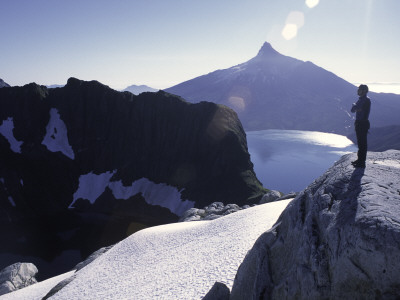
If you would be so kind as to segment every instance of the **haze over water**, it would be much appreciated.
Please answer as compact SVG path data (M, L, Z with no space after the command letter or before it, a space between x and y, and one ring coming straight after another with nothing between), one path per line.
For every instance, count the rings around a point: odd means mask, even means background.
M352 152L356 152L357 148L347 137L336 134L308 131L286 130L263 130L246 132L249 150L256 174L258 178L266 188L288 193L293 191L298 192L305 188L320 176L338 160L343 155Z

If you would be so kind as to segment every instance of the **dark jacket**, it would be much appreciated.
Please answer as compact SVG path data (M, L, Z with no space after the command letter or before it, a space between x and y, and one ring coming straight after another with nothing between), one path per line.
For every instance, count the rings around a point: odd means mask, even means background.
M351 109L351 112L356 112L356 121L367 121L369 117L370 111L371 103L370 99L366 96L362 96L364 97L359 97L359 100L354 104L353 105Z

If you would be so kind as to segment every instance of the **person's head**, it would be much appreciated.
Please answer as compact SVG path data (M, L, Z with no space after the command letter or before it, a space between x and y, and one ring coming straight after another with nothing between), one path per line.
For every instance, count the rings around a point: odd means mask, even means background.
M358 95L361 97L367 95L367 94L369 90L367 85L361 84L358 89Z

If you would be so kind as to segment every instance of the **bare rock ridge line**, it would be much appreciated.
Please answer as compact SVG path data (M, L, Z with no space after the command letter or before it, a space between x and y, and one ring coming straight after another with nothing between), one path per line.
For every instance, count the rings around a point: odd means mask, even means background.
M6 87L0 89L0 232L10 242L0 245L0 253L40 257L50 261L67 250L77 249L84 258L97 249L117 242L134 232L145 227L175 222L183 212L192 207L203 207L213 202L235 203L242 206L257 203L266 191L256 177L247 147L246 135L236 113L227 107L207 102L192 104L177 96L161 91L154 93L147 92L136 96L129 92L118 92L96 81L82 81L71 77L64 87L51 89L33 83L20 87ZM37 261L33 261L43 275L46 271ZM55 272L57 268L49 268L48 272Z
M273 228L259 238L242 263L236 276L230 299L396 299L400 294L400 201L400 151L391 150L380 153L368 152L367 169L354 169L349 163L356 158L354 154L346 155L294 199L282 214Z

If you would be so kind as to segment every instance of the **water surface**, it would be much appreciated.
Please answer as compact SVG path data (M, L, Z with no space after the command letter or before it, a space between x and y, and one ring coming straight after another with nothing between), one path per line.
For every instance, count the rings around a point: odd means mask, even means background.
M252 131L246 132L249 150L256 174L258 178L266 188L278 190L285 193L301 191L321 175L339 159L343 155L348 153L357 151L357 147L346 137L341 135L311 131L283 130L264 130L260 131Z

